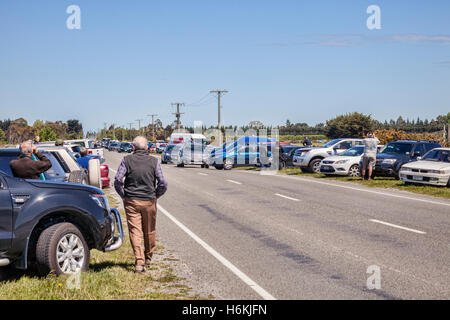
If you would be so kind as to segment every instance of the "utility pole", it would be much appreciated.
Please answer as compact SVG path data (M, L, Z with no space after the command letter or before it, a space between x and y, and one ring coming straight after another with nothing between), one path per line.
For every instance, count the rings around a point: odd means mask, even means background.
M113 140L116 140L115 131L115 125L117 125L113 123L112 125L113 131Z
M128 123L130 128L129 130L129 134L130 142L132 140L131 133L131 127L133 123Z
M143 121L143 119L136 119L138 120L134 120L138 122L138 127L139 129L138 130L140 135L141 133L141 121Z
M218 100L218 129L220 132L221 128L221 96L229 92L226 90L213 90L209 92L213 94L217 94Z
M155 141L155 132L154 121L154 117L158 115L156 114L152 114L147 116L151 116L152 118L152 141Z
M176 119L177 125L177 126L178 131L181 127L181 123L180 118L181 114L185 114L184 113L180 113L180 106L184 106L184 103L172 103L172 105L176 105L177 107L177 111L176 113L172 113L176 115L177 121Z

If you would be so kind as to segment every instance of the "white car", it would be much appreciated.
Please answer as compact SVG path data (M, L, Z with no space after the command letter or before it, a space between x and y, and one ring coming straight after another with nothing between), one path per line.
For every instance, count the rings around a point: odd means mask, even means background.
M418 183L445 186L450 187L450 148L436 148L431 150L423 156L423 158L418 161L408 163L402 166L399 173L400 180L409 183Z
M321 161L320 166L320 172L324 174L335 175L347 175L351 177L355 177L360 176L359 165L360 160L364 152L364 147L362 145L351 148L344 152L339 154L339 155L327 157Z
M353 147L363 144L363 139L345 138L341 139L335 139L327 143L320 147L308 147L297 149L294 154L293 159L293 165L301 168L302 171L320 173L320 164L323 159L327 157L339 154Z

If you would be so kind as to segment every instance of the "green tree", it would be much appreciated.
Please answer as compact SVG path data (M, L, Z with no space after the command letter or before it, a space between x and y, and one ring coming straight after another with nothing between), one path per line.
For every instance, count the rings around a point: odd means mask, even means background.
M5 132L1 129L0 130L0 142L4 141L6 140L6 136Z
M366 115L356 112L347 114L338 116L330 120L328 120L325 129L325 134L330 138L340 138L344 137L353 138L358 138L362 137L369 131L374 130L375 122L370 115Z
M40 130L38 135L40 136L41 141L52 141L56 140L57 136L53 129L49 127L44 127L44 128Z

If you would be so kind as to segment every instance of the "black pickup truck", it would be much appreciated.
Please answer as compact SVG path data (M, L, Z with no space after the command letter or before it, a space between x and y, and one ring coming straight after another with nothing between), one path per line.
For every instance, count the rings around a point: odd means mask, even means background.
M19 269L25 269L34 264L42 275L52 271L58 274L69 274L87 270L89 266L91 248L103 251L111 251L120 248L123 242L123 236L122 223L119 211L109 206L106 196L100 189L86 185L61 182L54 182L35 180L25 180L12 177L0 170L0 273L3 267L11 265Z

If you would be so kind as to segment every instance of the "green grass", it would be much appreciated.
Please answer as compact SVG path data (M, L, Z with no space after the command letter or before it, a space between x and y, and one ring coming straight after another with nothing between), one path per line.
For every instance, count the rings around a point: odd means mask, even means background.
M91 250L91 262L89 270L81 274L79 289L76 289L67 282L69 276L56 276L52 274L42 278L32 271L14 271L6 281L0 282L0 300L14 300L18 299L29 300L74 300L81 299L85 300L112 299L138 300L147 299L212 299L212 296L205 298L191 292L191 288L186 285L184 280L176 275L170 263L172 260L164 258L166 254L164 247L158 243L155 253L154 261L150 271L144 274L134 274L134 257L128 237L128 232L124 223L126 237L123 245L119 250L107 253L103 253L96 250ZM109 198L111 206L117 206L115 199ZM158 254L161 258L157 259Z
M363 181L359 178L343 176L331 176L318 173L303 173L299 168L288 168L278 171L283 174L299 176L312 177L325 180L332 180L350 182L370 187L383 188L388 188L401 190L419 194L429 195L444 198L450 199L450 188L446 187L433 186L429 185L413 184L408 185L392 177L377 177L369 181ZM235 169L259 171L261 169L254 167L240 167Z

